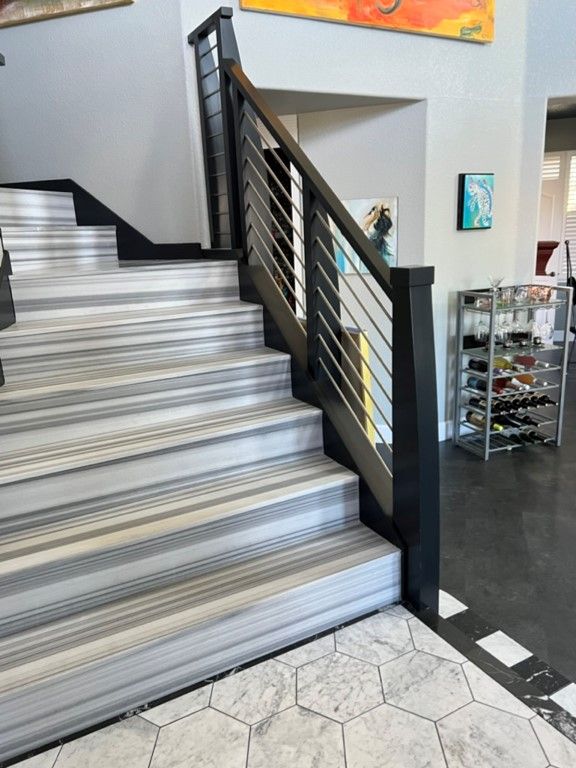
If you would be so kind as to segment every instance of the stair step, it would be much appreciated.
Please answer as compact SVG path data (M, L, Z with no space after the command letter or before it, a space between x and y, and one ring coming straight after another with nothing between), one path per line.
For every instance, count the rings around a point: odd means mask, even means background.
M314 456L300 461L273 465L240 475L231 483L229 478L153 494L143 502L129 498L101 509L78 510L70 517L4 536L0 548L0 634L11 633L140 591L151 584L157 586L296 543L330 530L341 529L358 521L357 476L323 456Z
M76 218L73 193L9 188L0 188L0 227L25 226L76 225Z
M63 273L101 270L118 268L116 226L7 227L3 226L2 233L5 247L9 252L14 275L18 277L44 275L54 277Z
M3 505L0 533L18 524L21 517L44 509L96 498L102 495L138 489L147 484L166 482L184 477L201 479L203 475L227 468L258 466L258 462L281 456L298 456L322 448L321 411L298 401L289 399L262 405L256 410L253 406L116 432L86 440L82 438L2 454L0 462L0 483Z
M58 372L86 371L134 364L149 360L156 362L182 356L217 354L224 351L253 349L264 345L262 322L262 310L260 306L239 301L199 303L189 307L113 313L84 317L63 318L37 321L17 322L0 333L0 356L7 382L12 382L42 378Z
M135 310L142 311L152 309L186 307L199 302L227 302L238 299L238 274L236 262L197 261L186 264L171 264L142 267L127 267L58 276L15 276L10 279L18 321L28 321L112 313Z
M170 360L161 363L97 370L87 370L75 375L56 376L34 381L6 385L0 389L0 433L2 437L2 451L18 450L29 446L61 441L72 435L84 437L196 415L204 415L208 409L213 412L291 397L290 357L284 353L263 348L212 356Z
M400 551L361 525L342 531L328 533L284 549L120 601L5 638L0 643L0 759L5 759L55 738L83 728L245 662L398 600L400 595Z

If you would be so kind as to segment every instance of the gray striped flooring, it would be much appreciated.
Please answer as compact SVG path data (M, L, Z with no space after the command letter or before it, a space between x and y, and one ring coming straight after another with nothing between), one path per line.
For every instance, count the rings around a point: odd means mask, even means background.
M0 196L0 225L9 221L15 273L11 279L17 315L16 324L0 333L0 353L7 381L0 398L0 761L85 727L399 599L401 553L358 521L358 477L323 455L322 412L292 398L289 356L265 347L261 307L239 301L237 269L233 263L199 262L114 268L113 234L108 227L85 230L62 222L70 215L69 198Z

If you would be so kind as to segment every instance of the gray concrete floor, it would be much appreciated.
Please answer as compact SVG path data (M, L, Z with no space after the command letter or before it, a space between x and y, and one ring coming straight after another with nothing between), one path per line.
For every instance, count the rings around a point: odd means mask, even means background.
M494 456L487 463L448 442L441 445L442 562L441 587L462 601L489 622L501 629L571 680L576 682L576 366L572 365L567 387L564 440L561 448L533 447Z

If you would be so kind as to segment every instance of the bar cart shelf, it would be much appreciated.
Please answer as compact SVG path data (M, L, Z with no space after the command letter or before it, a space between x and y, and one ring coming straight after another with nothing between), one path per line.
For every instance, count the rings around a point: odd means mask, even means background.
M520 285L502 288L458 292L457 351L453 430L453 442L487 461L492 454L524 448L528 445L561 445L567 365L568 365L570 309L572 305L572 289L564 286ZM547 312L564 309L566 321L562 342L554 342ZM542 341L537 320L544 312L547 321L541 326L550 336Z

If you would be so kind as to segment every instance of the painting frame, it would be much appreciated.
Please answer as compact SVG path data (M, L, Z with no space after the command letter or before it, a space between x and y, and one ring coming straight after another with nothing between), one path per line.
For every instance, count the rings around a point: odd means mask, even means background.
M494 42L495 12L496 0L461 0L470 4L468 10L458 10L458 15L454 15L454 3L450 0L434 0L434 5L422 6L419 0L240 0L240 8L244 11L252 11L378 29L486 44Z
M384 263L391 267L398 265L398 220L399 200L398 196L387 195L378 197L364 198L355 198L341 201L344 206L367 237L377 249ZM344 274L368 274L369 270L360 260L352 247L346 240L336 225L331 221L331 227L334 238L334 255L339 270ZM390 218L390 225L383 230L375 225L381 214Z
M458 179L458 202L457 227L459 231L475 231L492 229L493 225L494 179L494 173L460 173Z
M83 13L105 10L122 6L133 4L136 0L31 0L4 0L0 0L0 29L5 28Z

